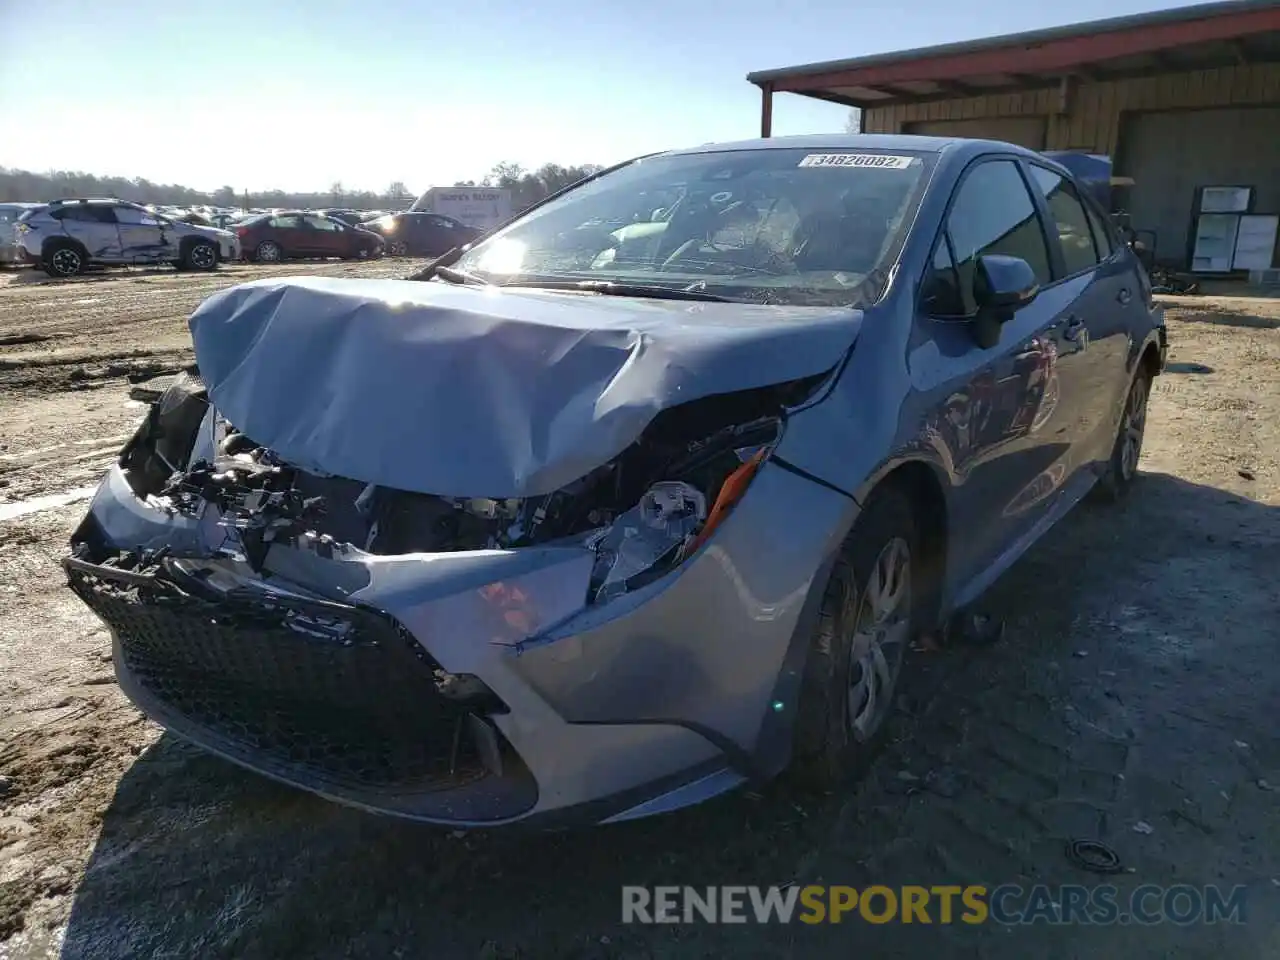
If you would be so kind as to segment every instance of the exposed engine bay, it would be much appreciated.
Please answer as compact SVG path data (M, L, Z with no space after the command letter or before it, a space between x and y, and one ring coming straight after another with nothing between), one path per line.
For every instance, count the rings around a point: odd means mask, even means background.
M177 381L155 405L143 427L121 453L121 463L132 489L154 507L199 517L212 510L225 537L212 553L240 558L259 571L270 546L286 545L328 557L356 552L379 555L511 549L557 543L585 546L595 553L590 599L601 602L647 583L694 553L745 489L759 464L780 438L787 408L805 400L823 378L817 376L774 387L708 397L662 412L624 453L549 495L518 499L442 497L382 487L355 479L317 474L291 465L229 423L211 406L204 386L193 371Z

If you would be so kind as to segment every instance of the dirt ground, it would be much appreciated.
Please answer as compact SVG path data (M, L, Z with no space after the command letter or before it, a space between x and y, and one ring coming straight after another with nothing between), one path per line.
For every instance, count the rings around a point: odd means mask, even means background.
M1169 298L1172 367L1156 384L1139 487L1124 508L1084 505L999 581L986 602L1009 626L995 647L915 655L895 720L894 741L862 784L842 795L811 795L779 782L667 818L565 834L453 833L369 817L269 783L202 754L144 721L115 688L104 629L64 587L57 560L84 507L81 499L142 413L129 382L175 369L188 359L184 317L210 291L269 271L237 265L208 278L143 271L48 284L0 273L0 958L305 957L631 958L920 956L989 958L1144 957L1257 958L1280 955L1280 627L1280 299ZM1143 883L1247 886L1246 923L1055 928L1045 925L622 926L621 884L1113 883L1125 891ZM1083 872L1064 856L1065 839L1099 837L1117 850L1127 871L1112 879ZM344 275L403 276L410 263L305 266L304 271ZM14 506L42 496L48 509L22 513Z

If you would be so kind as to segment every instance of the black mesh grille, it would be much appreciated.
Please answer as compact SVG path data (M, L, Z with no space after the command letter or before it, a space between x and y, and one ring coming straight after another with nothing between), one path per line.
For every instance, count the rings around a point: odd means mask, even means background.
M211 599L171 580L67 561L70 587L114 630L128 675L164 708L260 768L292 780L304 779L377 791L420 792L461 786L485 775L466 730L464 711L437 691L429 658L393 620L361 608L251 593Z

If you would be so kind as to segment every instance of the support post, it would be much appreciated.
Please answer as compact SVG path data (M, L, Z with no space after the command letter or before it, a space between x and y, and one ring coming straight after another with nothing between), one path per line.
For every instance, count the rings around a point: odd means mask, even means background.
M769 138L771 135L772 121L772 102L773 92L772 85L767 83L761 86L762 93L761 114L761 138Z

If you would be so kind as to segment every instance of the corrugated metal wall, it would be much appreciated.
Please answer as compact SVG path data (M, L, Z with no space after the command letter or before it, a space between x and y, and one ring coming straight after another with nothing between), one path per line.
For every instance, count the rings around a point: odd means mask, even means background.
M1134 175L1137 183L1129 189L1127 207L1134 225L1156 232L1155 254L1160 261L1185 263L1197 188L1212 185L1252 185L1255 189L1254 210L1266 213L1280 212L1280 107L1254 106L1246 107L1130 113L1125 115L1120 142L1121 165Z
M921 135L986 139L993 139L1016 144L1034 150L1045 150L1047 127L1045 117L996 117L965 119L931 120L918 120L905 122L903 132Z
M1062 100L1056 88L867 109L862 120L867 133L905 133L904 125L920 121L964 120L991 117L1046 117L1047 126L1047 149L1082 149L1110 155L1116 153L1123 112L1254 104L1280 104L1280 64L1260 64L1079 85L1072 94L1068 113L1057 112Z

